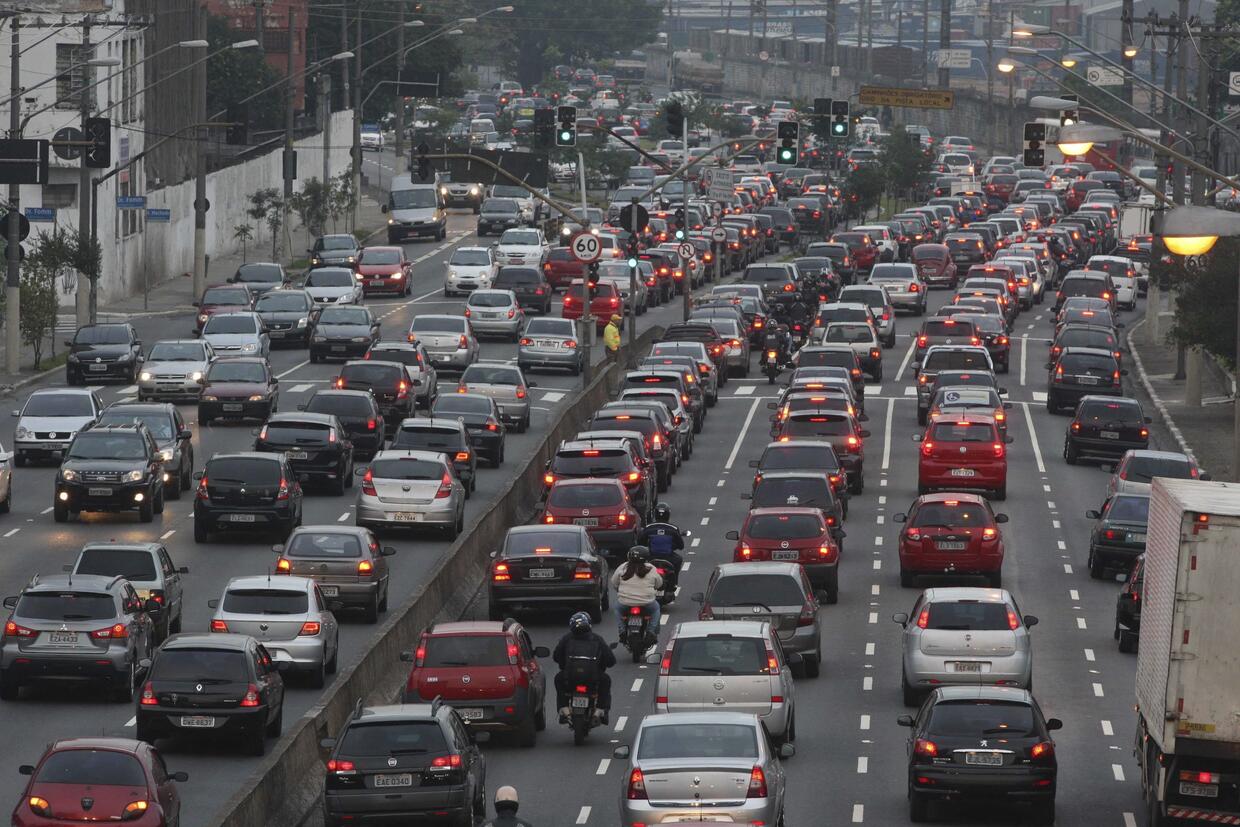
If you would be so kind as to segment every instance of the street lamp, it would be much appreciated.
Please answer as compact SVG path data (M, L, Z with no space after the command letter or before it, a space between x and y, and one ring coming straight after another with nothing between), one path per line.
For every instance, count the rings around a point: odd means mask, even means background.
M1012 73L1016 69L1016 64L1009 58L1001 58L997 64L997 68L1001 73L1008 74Z
M1134 45L1129 45L1123 48L1122 54L1126 58L1131 59L1136 57L1140 50Z
M1063 67L1069 69L1074 68L1077 64L1077 60L1069 56L1065 56L1060 62Z

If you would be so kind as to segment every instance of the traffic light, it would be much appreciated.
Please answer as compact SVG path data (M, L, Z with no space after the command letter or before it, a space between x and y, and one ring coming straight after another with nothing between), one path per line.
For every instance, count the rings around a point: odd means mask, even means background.
M85 166L89 168L108 168L111 164L111 120L106 117L85 118L84 125L84 139L92 142L92 146L87 149L85 155Z
M681 103L675 99L667 103L665 107L665 115L668 134L673 137L677 137L683 134L685 121L683 108Z
M782 164L794 164L797 159L797 146L799 142L799 123L795 121L780 121L777 125L777 134L780 144L777 154L777 161Z
M593 288L597 286L599 282L599 265L597 261L589 264L587 268L588 276L587 276L590 287Z
M833 100L831 104L831 113L832 117L831 132L832 137L839 139L848 138L850 133L850 103L846 100Z
M576 106L561 105L557 109L558 128L556 132L555 146L564 147L576 146Z
M1076 107L1060 110L1060 126L1069 126L1080 122L1079 113ZM1075 94L1064 94L1060 96L1066 100L1072 101L1074 105L1079 102L1079 97Z
M1046 125L1038 122L1025 122L1023 129L1024 146L1022 159L1025 167L1034 168L1040 168L1044 166L1045 160L1045 153L1044 146L1046 138Z
M553 134L555 130L555 113L550 107L536 109L534 119L534 135L535 145L539 148L550 148L553 144Z
M685 225L686 227L686 218L684 208L677 208L673 214L674 239L680 242L686 238Z
M429 146L424 142L419 144L416 148L418 155L416 165L417 173L421 181L426 181L430 179L432 170L430 161L426 156L429 151Z
M826 98L815 98L813 102L813 112L816 117L823 117L831 115L832 99Z

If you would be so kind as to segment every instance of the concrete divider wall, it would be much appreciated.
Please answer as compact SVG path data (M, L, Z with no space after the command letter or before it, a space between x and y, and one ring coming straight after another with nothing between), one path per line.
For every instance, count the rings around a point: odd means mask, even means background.
M318 742L339 733L358 699L369 705L389 703L398 698L405 672L398 668L400 652L410 650L424 628L464 608L477 591L488 570L490 552L497 549L508 528L528 520L541 490L544 466L560 442L575 435L587 418L611 396L620 379L615 365L606 365L554 422L528 462L513 475L506 491L429 571L425 581L389 615L378 636L355 665L342 671L317 704L300 718L242 788L211 818L210 827L261 827L299 824L317 803L322 791L325 755ZM663 331L656 327L645 331L623 355L629 362L645 352ZM398 566L402 555L419 553L416 545L403 549L393 561Z

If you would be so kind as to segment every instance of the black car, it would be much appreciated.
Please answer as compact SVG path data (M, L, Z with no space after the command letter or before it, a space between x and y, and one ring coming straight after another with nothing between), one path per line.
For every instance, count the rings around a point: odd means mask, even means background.
M1080 401L1066 431L1063 452L1064 459L1070 465L1075 465L1082 458L1116 461L1129 450L1140 450L1148 447L1150 418L1144 415L1139 400L1123 397L1101 396L1085 396Z
M97 421L97 426L106 426L142 423L155 440L163 466L163 474L166 498L174 500L180 499L182 491L188 490L193 483L194 453L192 441L192 432L186 425L178 408L170 403L114 403L105 410Z
M65 453L55 482L53 512L54 522L65 523L71 513L137 511L142 522L148 523L164 509L164 465L159 448L145 425L133 421L123 424L92 427L77 434Z
M431 411L431 416L460 421L465 427L471 444L478 453L486 456L493 467L498 467L503 463L506 438L506 430L496 402L490 397L479 394L447 394L436 399Z
M194 542L208 542L212 533L239 529L252 533L256 530L276 531L282 539L297 526L301 524L303 492L289 461L283 453L244 452L229 454L217 454L208 461L203 471L194 472L198 487L194 503Z
M930 805L935 802L984 800L1028 803L1033 809L1033 823L1053 825L1057 775L1055 745L1050 733L1063 727L1056 718L1045 719L1037 702L1027 690L1005 687L971 685L935 688L916 716L900 715L897 724L912 728L907 741L909 818L914 823L928 820Z
M1144 569L1144 554L1136 558L1117 598L1114 638L1118 641L1118 648L1121 653L1132 653L1137 651L1140 625Z
M404 824L425 816L450 816L454 824L477 824L486 817L485 760L469 722L453 707L436 699L431 702L362 708L360 702L337 738L324 739L320 745L330 750L323 794L324 821L329 825L360 823L372 819Z
M254 309L265 324L273 347L278 343L288 342L300 347L308 346L314 334L319 311L310 295L304 290L288 290L268 291L258 299Z
M1052 414L1057 413L1063 408L1075 409L1078 402L1085 396L1094 395L1119 397L1123 394L1121 377L1128 372L1122 369L1112 351L1098 348L1068 347L1063 350L1054 361L1047 363L1049 373L1046 406L1046 410Z
M66 383L71 386L86 384L88 380L92 382L103 379L119 379L131 383L136 381L138 370L143 360L141 348L142 343L130 323L108 323L83 326L77 330L73 339L63 342L68 349L66 365Z
M390 434L401 421L414 415L415 410L413 390L404 364L396 361L382 361L378 358L346 362L333 384L336 389L369 391L374 397Z
M229 283L243 284L247 286L256 297L270 290L283 288L288 286L289 280L283 269L282 265L272 262L254 262L240 265Z
M313 364L331 358L343 359L361 357L380 337L380 324L368 307L330 306L323 309L319 316L316 329L311 339L309 359Z
M554 291L542 270L538 267L502 266L490 286L494 289L509 290L513 292L521 308L536 310L545 315L550 313Z
M489 198L482 203L478 216L477 227L477 236L482 237L492 233L498 235L507 229L522 226L521 213L519 202L515 199L501 198Z
M662 492L668 488L675 469L674 460L675 455L670 434L666 431L653 411L639 408L618 408L597 411L590 420L585 429L591 431L634 431L642 433L653 464L656 470L657 491Z
M799 237L799 227L796 218L789 208L781 206L770 206L759 209L759 215L765 215L771 218L777 243L773 251L777 249L779 241L791 245L795 245Z
M467 499L476 488L477 464L477 452L473 449L465 424L454 417L438 417L432 412L431 418L409 419L399 425L389 448L434 451L442 453L449 458L466 490Z
M255 452L279 453L285 457L299 480L323 482L329 485L333 493L340 497L353 483L353 447L336 416L328 414L298 412L272 415L259 432L254 445Z
M997 371L1004 373L1009 373L1011 347L1010 338L1005 320L998 315L977 313L953 314L952 318L970 321L974 325L977 336L986 348Z
M309 250L309 264L311 268L330 266L340 266L355 268L361 252L361 247L357 240L351 233L321 235Z
M149 667L136 709L136 738L151 744L161 737L233 736L244 742L250 755L263 755L266 737L278 737L282 730L284 683L279 673L287 668L284 662L277 662L266 648L253 638L245 635L218 634L178 634L167 639L147 663Z
M488 599L490 620L501 620L513 614L516 609L551 609L589 612L594 623L600 622L608 604L608 564L598 552L585 527L573 525L530 525L509 528L500 549L493 555L492 572L502 566L508 578L489 577Z
M1149 494L1119 493L1108 498L1100 510L1087 510L1084 516L1095 521L1090 538L1088 565L1091 578L1101 579L1108 570L1126 570L1138 556L1145 551L1148 526Z
M743 494L742 499L749 501L749 509L790 507L812 507L820 510L842 554L846 535L843 527L845 495L836 493L836 482L832 480L832 471L847 480L847 472L841 475L839 469L816 468L807 470L765 470L755 477L756 481L751 494Z
M314 392L308 401L298 408L303 411L335 416L348 439L352 444L355 455L370 456L383 449L386 441L387 425L374 397L369 391L355 390L320 390Z
M782 471L808 471L827 474L834 497L841 502L841 518L847 518L849 497L847 471L840 463L833 446L828 442L817 440L790 440L786 442L772 442L767 444L760 458L749 462L749 466L756 469L752 483L755 488L766 474Z

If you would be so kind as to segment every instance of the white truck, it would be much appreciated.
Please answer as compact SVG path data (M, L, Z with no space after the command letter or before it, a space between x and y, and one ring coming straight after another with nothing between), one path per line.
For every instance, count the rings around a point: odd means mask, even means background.
M1240 648L1236 644L1240 621L1240 569L1235 560L1240 547L1240 484L1155 478L1151 489L1136 680L1138 722L1135 745L1148 827L1203 823L1240 824Z

